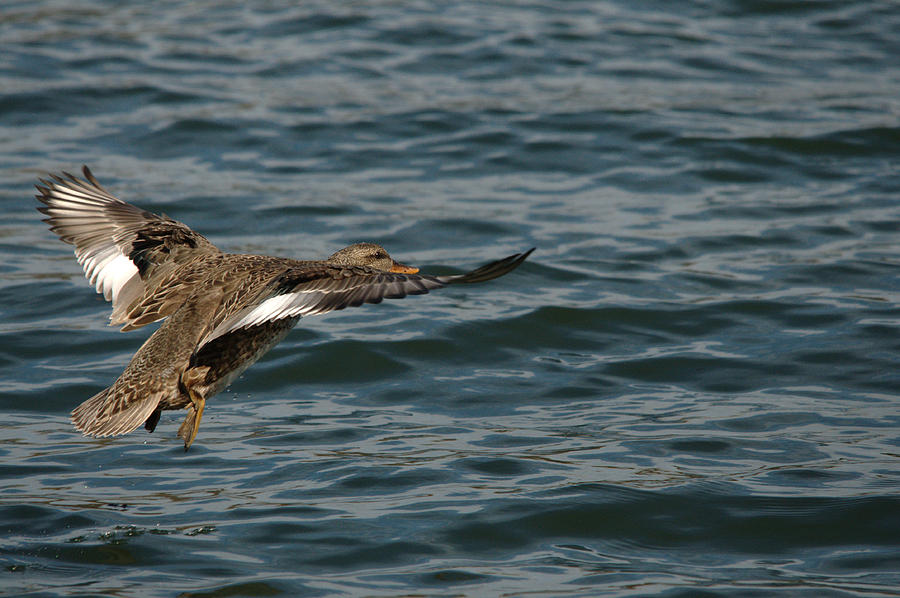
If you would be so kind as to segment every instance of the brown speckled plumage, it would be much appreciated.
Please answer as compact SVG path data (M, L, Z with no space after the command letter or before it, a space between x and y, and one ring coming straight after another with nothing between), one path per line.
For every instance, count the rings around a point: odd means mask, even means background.
M307 261L268 256L223 253L202 236L181 223L122 202L101 187L87 167L83 167L84 181L66 173L40 182L37 198L45 205L38 208L61 240L75 246L75 255L92 285L114 306L109 321L126 332L165 318L161 326L140 348L115 383L81 404L71 414L76 428L88 436L109 436L129 433L142 424L152 433L163 410L189 409L179 432L187 449L194 440L207 399L221 390L287 334L301 317L430 291L449 284L480 282L496 278L516 268L532 251L516 254L461 275L429 276L396 262L379 246L364 242L340 250L326 260Z

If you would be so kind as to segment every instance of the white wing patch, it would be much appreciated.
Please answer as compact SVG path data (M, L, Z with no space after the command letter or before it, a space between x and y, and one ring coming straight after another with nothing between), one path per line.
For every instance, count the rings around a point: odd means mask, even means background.
M327 293L323 291L301 291L270 297L258 305L238 313L219 324L201 344L206 344L217 338L237 329L249 327L269 321L306 315L314 311L317 305Z
M96 290L115 305L122 287L132 278L139 275L136 267L119 246L116 238L122 226L106 213L108 209L123 206L134 214L133 218L140 218L140 211L132 206L125 204L97 186L73 180L67 182L57 176L53 182L43 181L47 186L39 197L47 207L41 210L49 216L54 228L64 241L74 244L77 261L82 265L86 277Z
M137 267L114 244L92 254L86 252L78 256L78 262L83 266L85 274L89 281L96 289L98 293L102 293L106 300L111 300L116 305L120 290L133 277L139 275Z
M409 276L401 274L382 273L376 276L369 276L339 280L320 280L309 284L317 288L296 289L290 292L269 297L257 305L248 307L221 322L200 344L200 347L232 331L282 319L320 314L364 303L377 303L386 298L398 298L413 294L421 294L443 286L445 282L436 277L418 276Z
M264 322L301 315L305 315L310 312L326 293L319 291L313 291L305 292L301 291L272 297L264 301L230 325L229 328L234 329L256 325Z

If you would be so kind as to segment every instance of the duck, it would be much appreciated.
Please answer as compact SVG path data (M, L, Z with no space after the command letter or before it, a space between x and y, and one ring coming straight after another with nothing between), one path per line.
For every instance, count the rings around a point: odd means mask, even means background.
M109 323L127 332L162 320L161 324L138 349L115 382L79 405L70 413L75 429L90 438L126 435L141 426L153 433L164 410L188 411L178 431L186 452L195 440L207 401L229 384L288 334L301 318L357 306L426 293L449 285L485 282L507 274L522 264L535 248L491 262L462 274L437 276L420 273L419 269L394 260L383 247L370 242L355 243L322 260L301 260L283 257L224 252L186 225L163 214L158 215L121 200L105 189L85 164L82 179L66 172L39 179L37 199L45 221L60 240L74 246L74 254L90 284L113 305Z

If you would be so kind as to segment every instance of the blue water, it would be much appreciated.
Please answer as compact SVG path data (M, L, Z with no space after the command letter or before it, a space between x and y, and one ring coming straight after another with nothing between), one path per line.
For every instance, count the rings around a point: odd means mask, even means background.
M0 7L0 591L11 596L900 596L900 10L895 2L515 2L495 3L170 2L152 3L8 1ZM123 334L106 326L110 308L88 285L68 248L39 221L32 185L48 172L77 171L83 163L118 197L186 222L226 250L318 259L355 240L379 241L398 259L434 273L454 273L533 246L539 248L519 270L492 282L302 320L287 339L209 404L196 443L186 454L175 435L181 414L165 413L155 433L100 440L81 437L69 425L68 411L113 381L151 330Z

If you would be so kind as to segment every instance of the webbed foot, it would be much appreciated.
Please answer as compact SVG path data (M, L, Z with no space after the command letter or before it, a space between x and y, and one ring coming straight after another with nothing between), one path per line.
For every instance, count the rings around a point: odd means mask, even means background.
M188 407L189 411L184 421L181 425L178 431L178 436L184 440L184 450L187 451L196 437L202 417L205 405L205 399L190 391L191 404Z

